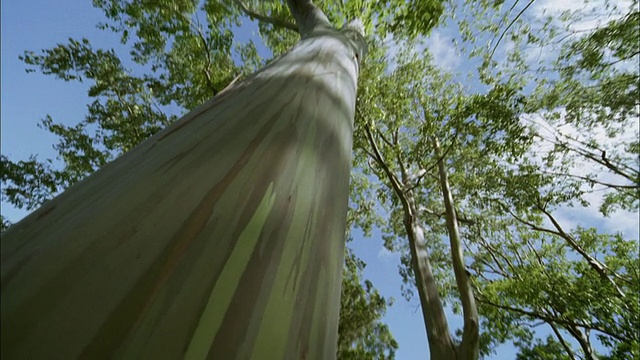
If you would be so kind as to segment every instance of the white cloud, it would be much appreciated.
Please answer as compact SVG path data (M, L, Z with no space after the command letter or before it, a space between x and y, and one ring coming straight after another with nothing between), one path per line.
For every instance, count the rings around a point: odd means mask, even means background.
M639 240L640 220L638 212L618 211L614 213L609 217L604 217L599 211L605 191L595 191L585 195L584 199L591 204L587 207L582 207L578 205L574 207L562 206L555 211L554 215L567 232L579 225L585 227L597 227L600 232L611 233L622 233L625 239ZM520 119L525 124L534 124L535 128L544 136L551 139L558 133L563 134L582 141L587 141L586 137L576 128L567 124L555 126L545 121L544 114L528 114ZM593 129L589 134L589 139L595 139L602 148L613 152L623 142L638 138L638 131L633 129L640 129L640 120L631 118L623 125L630 130L613 139L609 138L602 127ZM604 169L592 161L585 159L579 159L573 166L570 171L573 175L585 176L589 174L597 174L596 179L603 182L618 184L627 184L627 180ZM535 162L544 166L542 159L553 147L552 142L539 140L534 146L535 152L530 153L529 158ZM563 109L557 109L561 120L565 114ZM590 189L588 185L584 185L584 189Z
M630 0L593 0L589 1L569 0L538 0L534 4L527 15L532 17L531 23L540 22L537 26L541 26L549 16L552 20L552 26L556 26L557 39L563 39L562 44L587 35L593 30L615 19L619 19L627 13L632 5ZM560 43L555 45L542 47L530 46L524 49L526 59L530 64L541 63L546 63L557 57ZM565 23L560 20L568 12L578 16L577 20ZM616 67L629 66L623 62ZM605 7L605 3L610 5Z
M638 241L639 237L640 227L639 215L637 212L619 211L615 212L609 217L604 217L598 210L601 201L601 197L592 203L589 207L582 207L578 206L574 207L563 206L554 211L553 215L565 231L569 231L579 226L586 228L596 227L598 232L609 234L621 233L624 239ZM547 226L553 228L550 222L547 221Z
M632 213L634 212L618 211L610 217L605 219L607 226L608 230L613 233L618 232L622 233L625 239L638 241L640 236L640 223L639 219L640 215L638 212Z
M461 64L461 60L454 47L451 42L451 38L446 37L441 31L434 30L426 41L426 47L433 57L436 65L450 71L455 69Z
M588 1L570 0L538 0L532 8L533 16L539 19L543 19L548 16L551 16L559 19L560 15L565 12L574 12L584 16L581 20L572 24L570 29L576 31L582 31L594 28L613 19L618 18L625 14L633 3L628 0L615 0L611 1L605 0ZM605 6L608 2L612 6Z
M410 50L414 54L423 53L426 49L432 55L434 64L443 69L451 71L461 65L462 61L452 42L452 38L444 34L444 31L438 30L433 30L428 38L421 37ZM406 49L409 45L407 41L403 39L396 39L391 35L387 35L383 42L388 47L387 54L389 61L389 71L393 71L397 66L395 59L396 55L401 51Z
M594 6L592 1L590 5L587 1L565 0L538 0L533 7L534 14L538 17L543 17L545 14L554 15L567 11L575 11Z

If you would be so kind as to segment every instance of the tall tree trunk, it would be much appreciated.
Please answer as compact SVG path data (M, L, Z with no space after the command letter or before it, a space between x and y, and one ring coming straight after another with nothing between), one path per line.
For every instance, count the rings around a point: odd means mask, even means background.
M434 137L433 144L436 158L439 159L438 165L440 186L442 191L446 217L446 223L450 241L450 246L452 257L452 262L456 283L458 289L463 310L463 330L462 339L457 351L457 359L462 360L476 360L479 356L479 324L478 313L472 286L464 264L464 258L462 244L459 233L457 215L455 209L453 197L451 192L444 158L438 140Z
M368 141L372 148L374 159L382 169L403 207L403 222L408 239L411 256L411 261L417 290L420 299L422 313L428 340L431 359L456 359L457 355L456 347L452 339L442 301L439 295L437 284L430 262L426 241L424 237L424 228L421 224L418 217L418 210L412 188L415 187L400 155L396 156L401 171L400 178L392 171L385 161L373 136L370 125L365 128Z
M407 171L399 158L402 171L402 178L405 190L403 194L404 198L404 225L407 232L417 290L420 298L422 311L428 339L431 359L456 359L456 348L451 335L443 304L439 294L436 280L431 265L423 228L417 215L418 211L415 201L413 190L410 190L413 185Z
M407 232L412 260L413 270L415 275L416 285L420 299L423 318L426 327L431 359L456 359L456 348L451 336L442 301L439 295L436 280L431 267L426 241L424 237L424 229L419 223L415 214L418 212L412 212L412 214L405 213L404 225ZM413 203L412 194L406 194L412 205Z
M46 204L4 233L1 244L2 358L217 358L327 359L335 356L358 63L365 48L362 36L349 29L341 32L322 26L316 33L305 4L296 17L306 17L302 42L271 65L212 99L183 118Z

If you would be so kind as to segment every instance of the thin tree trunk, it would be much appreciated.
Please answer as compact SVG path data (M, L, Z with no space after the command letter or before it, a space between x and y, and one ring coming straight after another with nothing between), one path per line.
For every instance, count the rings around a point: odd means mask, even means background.
M442 191L446 217L446 222L449 235L452 258L452 264L463 310L463 331L462 340L458 350L457 359L462 360L474 360L479 358L479 326L478 313L470 280L465 267L464 260L463 250L458 228L458 222L445 164L439 142L435 137L433 143L436 158L440 159L438 163L440 186Z
M431 267L426 241L424 237L424 229L417 216L418 212L414 197L413 190L405 190L403 195L406 200L406 206L404 212L404 225L407 232L412 260L413 269L416 280L416 285L422 306L421 306L429 343L430 359L457 359L456 348L451 335L443 304L438 292L437 283ZM407 172L402 165L402 176L405 189L410 189L413 185Z
M323 27L322 35L306 29L307 36L295 48L268 67L216 97L48 203L3 234L1 252L2 358L106 358L327 359L335 357L355 100L358 63L365 46L361 36L352 31L340 32Z
M586 360L598 360L598 356L594 352L591 346L588 338L583 331L573 326L564 327L574 338L578 343L581 349Z
M385 162L374 138L369 125L364 128L369 142L372 148L374 159L383 170L387 178L403 207L403 221L407 234L411 256L412 267L415 278L416 286L420 299L422 313L428 340L431 359L456 359L456 348L451 336L443 305L438 290L436 280L431 267L426 241L424 237L424 227L419 223L418 213L412 188L414 187L401 158L398 155L398 164L401 168L401 180L396 176Z
M437 283L430 264L423 227L417 221L416 216L405 216L404 224L408 234L409 244L412 257L413 268L416 280L416 285L422 306L423 319L426 327L430 353L430 358L434 360L439 359L456 359L456 349L453 341L451 337L446 316L442 302L438 292Z

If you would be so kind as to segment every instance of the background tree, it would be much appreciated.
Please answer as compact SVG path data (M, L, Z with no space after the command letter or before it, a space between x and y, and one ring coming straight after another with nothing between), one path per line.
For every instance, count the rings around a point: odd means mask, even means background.
M546 343L548 348L560 346L569 358L593 358L603 355L616 358L637 358L638 333L631 330L638 325L637 296L638 279L633 264L638 261L637 243L619 234L605 234L586 223L567 230L556 213L570 206L587 207L596 194L604 194L601 209L614 208L638 211L637 155L637 68L623 65L638 60L638 49L629 45L624 53L620 51L622 41L631 41L635 8L626 13L610 6L620 16L569 41L561 30L581 21L580 13L563 15L560 26L546 19L540 24L535 18L523 16L530 4L502 8L499 3L484 7L467 6L479 12L476 24L462 12L461 28L471 59L481 56L479 71L471 77L484 84L486 91L470 93L442 74L442 69L427 70L429 65L419 65L422 54L396 59L397 69L385 80L375 82L381 93L399 94L392 98L376 97L375 111L357 114L366 118L360 123L371 124L376 140L364 146L361 167L368 167L367 156L378 166L372 169L380 180L379 199L389 215L386 239L390 249L405 249L403 274L413 289L413 267L403 238L412 231L403 225L403 199L410 191L420 212L416 217L431 230L428 238L429 262L433 267L443 301L460 299L444 243L445 204L436 197L438 180L434 170L443 157L429 155L429 137L436 133L443 141L454 197L458 200L461 231L469 257L466 264L473 280L482 319L481 351L488 355L496 345L510 338L528 355L545 343L535 339L535 327L545 323L555 339ZM537 69L523 56L533 44L559 57L547 59L557 70ZM575 70L581 56L575 49L595 49L595 59L613 55L591 69L608 69L609 73L591 73L588 66ZM505 32L514 31L509 43L515 44L502 63L492 58ZM542 119L558 129L567 121L576 123L573 135L539 126ZM613 81L623 95L619 102L606 95ZM487 35L495 34L488 49L484 40ZM604 133L612 140L604 142L596 138ZM415 79L414 73L421 73L426 79ZM401 180L413 180L409 187ZM539 25L538 34L530 30ZM374 143L381 149L377 156ZM454 311L462 310L453 302ZM615 72L609 67L620 66Z
M405 280L417 286L427 329L431 352L435 358L477 358L479 342L477 311L460 239L454 199L448 179L449 167L468 162L467 157L481 152L483 147L497 151L501 142L513 142L512 138L496 139L486 132L505 127L503 122L512 121L514 112L506 112L503 118L495 120L489 118L478 124L468 121L472 114L480 118L482 113L470 113L470 103L495 101L493 107L506 106L512 101L500 93L473 97L465 96L460 86L452 83L450 77L432 64L429 56L407 50L396 57L396 69L381 79L377 79L371 88L363 86L361 95L368 90L380 93L373 97L372 112L359 112L361 129L368 141L357 149L364 152L360 166L371 166L372 173L380 179L384 190L379 196L390 217L385 229L389 249L406 249L404 274ZM444 299L460 301L464 312L464 328L458 345L454 340L445 316ZM392 91L398 96L391 98L381 95ZM513 127L509 134L513 138L519 129ZM449 240L448 245L442 243L443 236ZM416 78L416 72L423 75ZM488 110L471 109L480 112Z
M366 265L362 260L358 259L352 251L347 250L343 275L340 322L339 326L338 359L393 359L398 345L392 336L386 324L371 320L377 320L391 302L387 302L378 292L370 281L366 280L363 282L360 278L361 271Z
M527 94L524 120L531 125L531 135L536 147L530 158L513 164L500 180L491 182L507 184L502 191L511 206L497 200L498 210L509 213L515 222L516 234L505 237L508 243L524 243L528 251L516 250L515 245L495 244L493 250L513 247L514 253L493 262L502 262L503 270L510 262L520 275L511 281L497 281L489 288L501 290L493 299L502 305L514 305L510 301L520 302L515 308L516 319L529 325L543 319L570 357L594 358L602 355L595 345L608 350L606 357L629 358L638 357L638 333L630 329L638 327L639 315L637 304L638 277L632 265L638 261L637 240L625 238L621 233L605 234L584 221L571 229L555 213L574 207L574 211L599 204L601 216L608 217L612 208L638 212L638 160L636 147L638 136L638 68L630 64L638 61L639 47L630 39L637 36L637 1L622 5L609 2L595 6L589 3L586 11L566 11L559 16L537 20L530 16L520 22L515 10L511 15L513 26L507 31L513 45L504 66L485 57L485 65L499 69L491 76L508 76L520 79L523 85L534 84L533 91ZM515 284L536 283L534 294ZM550 57L535 57L527 59L524 54L558 54ZM604 20L586 27L586 21L595 18ZM579 345L577 350L563 337L569 337ZM614 96L608 91L614 91L621 96ZM521 303L523 293L528 299Z

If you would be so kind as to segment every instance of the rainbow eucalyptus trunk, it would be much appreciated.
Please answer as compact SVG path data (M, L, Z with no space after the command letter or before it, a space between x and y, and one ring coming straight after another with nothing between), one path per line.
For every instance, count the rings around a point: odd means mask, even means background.
M335 356L352 138L358 64L364 50L362 36L350 28L339 32L329 27L326 18L307 1L290 1L303 38L295 48L261 71L219 95L45 205L3 234L1 253L2 359L40 358L253 359L327 359Z

